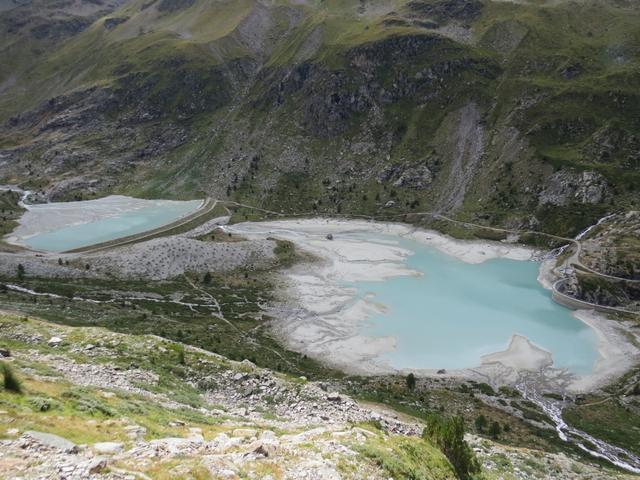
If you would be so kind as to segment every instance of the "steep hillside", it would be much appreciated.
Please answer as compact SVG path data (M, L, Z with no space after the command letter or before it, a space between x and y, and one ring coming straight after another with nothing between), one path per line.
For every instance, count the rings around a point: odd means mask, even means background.
M291 1L224 0L88 1L2 3L0 18L3 45L0 60L11 68L0 70L0 183L19 183L54 200L117 192L151 196L192 197L203 195L230 197L288 212L399 214L408 211L433 211L471 220L571 235L609 211L638 207L640 171L640 98L638 93L640 50L640 10L634 2L618 0L566 1L359 0Z

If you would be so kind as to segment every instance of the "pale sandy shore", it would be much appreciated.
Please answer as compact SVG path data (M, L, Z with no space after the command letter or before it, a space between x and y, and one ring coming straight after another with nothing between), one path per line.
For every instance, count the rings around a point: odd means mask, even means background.
M551 366L553 362L551 353L531 343L526 337L518 335L514 335L511 340L509 346L505 351L493 353L482 357L482 365L500 364L516 371L526 370L529 371L537 371Z
M280 319L275 327L279 336L285 340L290 348L352 373L369 374L401 373L383 360L384 354L394 350L397 341L392 337L371 337L361 334L361 325L370 315L385 308L370 298L354 299L354 291L344 285L358 280L377 281L396 276L422 274L407 267L406 258L411 252L393 243L366 242L366 234L390 234L410 238L468 263L479 263L494 258L507 258L517 260L530 260L540 253L524 246L491 241L460 241L437 232L418 229L404 224L326 219L303 219L253 223L243 223L226 227L231 231L250 238L276 237L289 240L321 260L312 264L299 265L286 272L285 305L276 317ZM544 372L545 381L560 383L563 390L582 391L594 388L627 370L631 365L640 361L639 350L629 340L626 326L593 312L579 311L574 315L595 330L598 338L599 359L592 374L581 377L570 375L552 368L552 355L520 336L514 336L507 350L484 356L478 367L446 372L450 376L464 377L501 384L514 384L523 372ZM539 280L547 289L553 279L551 264L544 263ZM424 375L437 375L435 370L422 370L415 372ZM327 234L333 234L333 241L326 238Z
M5 237L6 242L24 246L24 240L35 235L53 231L65 227L89 223L148 207L160 207L182 202L167 200L149 200L117 195L112 195L103 198L78 202L60 202L44 204L31 205L18 221L19 225L12 233Z
M640 350L631 339L636 339L638 334L637 328L629 323L625 324L608 318L604 315L591 310L577 310L573 315L590 326L596 333L598 340L598 348L599 356L593 371L590 375L577 378L571 385L569 389L575 392L582 392L591 390L596 386L605 385L626 372L640 362Z

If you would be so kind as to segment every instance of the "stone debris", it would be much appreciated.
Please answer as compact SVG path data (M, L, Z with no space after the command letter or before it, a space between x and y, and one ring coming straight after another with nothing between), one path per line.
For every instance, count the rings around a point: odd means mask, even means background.
M117 442L100 442L95 444L91 447L96 454L105 455L114 455L120 453L125 449L123 443Z
M63 340L62 338L55 336L51 338L50 338L48 342L47 342L49 346L53 347L60 346L58 345L62 344Z
M65 453L77 453L79 450L77 445L70 441L62 437L53 434L34 431L28 431L23 434L21 439L27 447L30 442L35 442L50 448L59 450Z
M93 334L86 345L74 337L74 345L62 345L56 354L42 353L32 349L15 351L14 356L21 362L41 362L73 384L98 388L103 397L112 398L136 394L160 405L183 410L193 410L212 419L213 429L193 425L185 418L166 419L161 425L174 429L162 437L156 428L150 430L124 417L105 420L90 418L86 420L86 428L97 431L119 431L111 437L87 446L78 445L58 435L36 431L21 432L16 428L7 429L0 443L0 478L87 480L147 480L158 467L165 468L170 476L192 478L190 468L204 469L214 478L246 478L304 480L345 479L344 470L352 472L347 478L355 479L388 480L389 474L360 453L368 441L385 442L393 435L418 436L422 434L422 423L402 420L392 410L363 406L338 390L338 385L331 382L311 382L304 378L293 378L258 367L250 361L234 362L199 349L186 347L191 359L184 367L184 382L198 388L204 407L197 408L170 400L162 395L144 389L158 385L158 375L134 365L126 368L102 362L98 364L85 363L97 350L103 358L110 358L110 348L120 348L125 336L113 333ZM601 471L563 456L499 446L481 438L471 437L470 441L487 471L500 472L506 457L514 466L507 471L513 480L569 480L578 465L593 480L605 480L609 471ZM167 340L148 336L128 340L127 348L139 350L167 348ZM44 346L47 340L17 327L6 334L29 339L33 344ZM533 471L530 466L533 457L540 465ZM55 330L59 338L65 338L65 329ZM553 477L538 475L546 471L553 472ZM9 412L1 410L0 421ZM74 358L63 356L66 352L74 354ZM29 372L38 379L37 370Z

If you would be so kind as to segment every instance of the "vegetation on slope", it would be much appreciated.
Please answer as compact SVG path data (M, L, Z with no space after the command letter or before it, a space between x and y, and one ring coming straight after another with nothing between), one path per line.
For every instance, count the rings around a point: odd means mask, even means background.
M535 228L568 236L612 209L638 207L638 91L639 9L629 2L523 2L439 0L426 1L348 0L262 3L250 0L192 1L167 8L160 2L126 1L80 30L56 41L35 38L31 30L13 23L20 9L0 13L5 25L2 35L17 48L0 54L21 59L0 81L0 117L6 122L0 130L0 144L9 159L1 181L23 182L54 199L117 191L142 195L231 197L285 212L381 214L444 209L464 220ZM442 204L442 198L450 194L463 203ZM39 16L40 3L29 9L29 19Z

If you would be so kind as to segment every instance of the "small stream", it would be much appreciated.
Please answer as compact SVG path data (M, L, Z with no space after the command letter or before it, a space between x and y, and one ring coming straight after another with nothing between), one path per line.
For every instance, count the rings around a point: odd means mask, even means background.
M33 192L29 190L24 190L16 186L12 185L0 185L0 191L8 191L15 192L21 195L21 197L17 205L26 210L30 210L30 205L25 203L27 199Z
M610 218L614 217L616 215L614 214L610 214L605 216L600 219L594 224L588 227L578 234L575 238L575 240L579 241L580 240L587 236L593 229L605 222Z
M640 474L640 458L624 449L607 443L569 425L563 420L562 415L563 403L544 397L534 383L523 380L517 384L516 388L526 400L533 402L541 408L554 423L556 432L561 440L573 443L582 450L595 457L607 460L618 467L633 473Z

